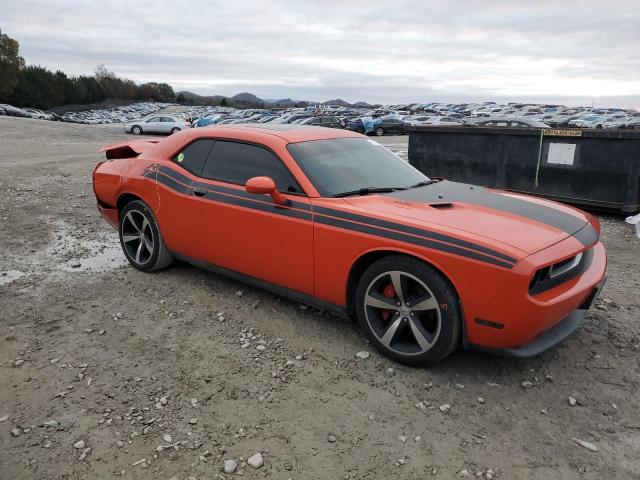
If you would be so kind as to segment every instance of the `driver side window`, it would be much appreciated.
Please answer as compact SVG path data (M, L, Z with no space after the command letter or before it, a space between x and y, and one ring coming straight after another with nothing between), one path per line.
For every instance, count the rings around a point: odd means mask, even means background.
M267 176L272 178L275 182L279 191L287 193L302 193L302 190L292 175L282 162L269 150L259 146L224 140L216 140L202 172L203 178L225 182L238 185L244 185L248 179L258 176Z

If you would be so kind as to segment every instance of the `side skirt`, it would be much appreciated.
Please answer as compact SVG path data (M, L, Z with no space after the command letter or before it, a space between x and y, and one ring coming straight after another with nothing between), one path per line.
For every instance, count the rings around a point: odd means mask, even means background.
M307 294L275 284L207 262L197 259L172 252L173 256L177 259L185 262L197 267L241 282L265 290L278 296L281 296L313 307L320 310L325 310L334 315L344 318L348 318L347 309L328 302L325 302Z

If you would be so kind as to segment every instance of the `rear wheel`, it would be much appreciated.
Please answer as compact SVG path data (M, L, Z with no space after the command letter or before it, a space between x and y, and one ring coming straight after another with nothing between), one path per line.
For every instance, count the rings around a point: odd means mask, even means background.
M181 129L177 127L175 127L171 129L171 134L177 133L177 132L181 131Z
M356 292L356 311L359 322L373 343L383 354L400 363L411 365L434 365L453 351L459 342L461 326L461 316L456 293L449 283L435 270L424 263L412 258L403 256L392 256L381 259L370 266L361 277Z
M131 128L131 132L136 135L140 135L144 132L143 131L141 127L137 125L135 125Z
M119 230L122 249L130 263L137 269L148 272L158 270L168 266L173 262L173 257L165 245L153 214L150 209L144 202L136 200L125 205L120 213Z
M375 129L375 134L378 136L383 136L385 132L383 128L381 127L379 127Z

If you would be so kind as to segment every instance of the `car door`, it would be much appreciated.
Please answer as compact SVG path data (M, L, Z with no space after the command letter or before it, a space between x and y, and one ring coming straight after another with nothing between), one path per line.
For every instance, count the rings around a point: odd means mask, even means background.
M155 117L152 117L146 120L144 124L143 129L145 133L160 133L162 128L162 119L159 115Z
M323 117L322 120L321 124L323 127L332 128L342 128L341 125L338 120L333 117Z
M402 131L402 124L399 120L391 118L385 121L386 125L384 129L390 133L401 133Z
M194 184L189 211L193 245L197 258L211 264L309 295L313 295L313 228L310 202L293 176L281 160L270 150L262 146L228 140L215 140L200 177ZM279 191L288 199L285 205L277 205L269 195L248 194L244 187L247 180L257 176L269 176L275 181Z
M175 118L163 116L162 118L161 116L161 123L160 132L158 133L169 134L173 128L177 126L178 126Z

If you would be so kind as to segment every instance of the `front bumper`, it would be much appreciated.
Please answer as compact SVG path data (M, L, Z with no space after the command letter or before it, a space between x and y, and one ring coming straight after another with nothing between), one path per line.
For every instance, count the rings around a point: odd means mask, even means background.
M593 291L583 304L554 326L540 334L527 344L514 348L497 348L485 347L478 345L468 344L468 349L494 355L516 358L527 358L539 355L562 342L576 330L582 321L584 316L584 312L589 309L592 304L598 297L606 281L606 276L594 287Z
M548 290L535 294L527 294L533 272L540 265L545 265L577 251L577 241L572 236L565 240L519 262L492 296L479 295L474 298L462 297L465 317L465 346L475 345L494 350L513 350L532 343L545 332L550 331L593 297L593 293L605 276L607 262L605 249L600 241L593 246L593 255L589 267L579 275Z

